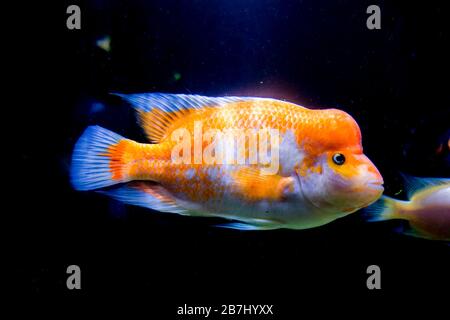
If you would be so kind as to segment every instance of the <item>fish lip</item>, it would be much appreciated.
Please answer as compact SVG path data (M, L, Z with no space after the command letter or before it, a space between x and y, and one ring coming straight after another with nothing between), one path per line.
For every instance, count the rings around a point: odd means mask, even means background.
M384 191L383 181L379 182L381 181L369 181L368 183L367 181L367 186L368 186L372 189Z

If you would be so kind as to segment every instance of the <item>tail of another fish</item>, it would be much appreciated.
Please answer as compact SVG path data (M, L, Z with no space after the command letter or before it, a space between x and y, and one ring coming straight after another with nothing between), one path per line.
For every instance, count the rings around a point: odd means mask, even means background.
M364 213L368 220L369 221L381 221L393 219L397 219L401 218L399 212L399 207L403 201L397 200L383 195L380 199L368 207L364 209Z
M127 147L136 142L124 138L120 135L98 126L90 126L84 132L77 142L75 146L72 158L71 171L71 181L75 189L80 190L89 190L101 188L113 185L119 183L129 181L128 176L125 171Z

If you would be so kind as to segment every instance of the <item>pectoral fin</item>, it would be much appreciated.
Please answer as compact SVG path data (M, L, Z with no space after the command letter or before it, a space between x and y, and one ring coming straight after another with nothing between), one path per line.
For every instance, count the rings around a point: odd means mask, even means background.
M274 201L282 201L295 191L294 180L292 177L285 177L278 175L263 175L259 168L246 167L239 170L231 176L233 177L236 188L236 192L238 193L247 200L252 201L259 201L263 200Z

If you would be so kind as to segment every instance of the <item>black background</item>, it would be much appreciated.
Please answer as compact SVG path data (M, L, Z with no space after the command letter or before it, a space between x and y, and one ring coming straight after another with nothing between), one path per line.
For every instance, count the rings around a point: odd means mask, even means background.
M252 95L285 99L309 107L336 107L351 113L361 127L365 152L377 166L385 179L386 194L393 195L403 189L399 171L420 176L449 176L448 149L437 152L439 145L448 140L450 112L448 45L450 33L445 9L440 2L415 3L404 1L102 1L37 3L16 9L22 19L10 24L12 56L19 59L7 81L19 85L17 90L7 92L13 99L15 114L9 132L17 151L19 177L9 179L16 198L10 214L19 219L19 226L13 237L15 260L21 273L18 282L36 297L62 298L67 302L113 297L119 299L141 297L149 315L159 313L161 319L175 318L177 305L258 304L275 304L274 311L285 318L292 313L301 315L305 308L321 313L329 303L338 301L344 311L352 308L356 298L374 305L408 296L438 296L447 299L450 286L450 247L442 243L409 237L393 232L402 222L368 223L357 213L319 228L302 231L283 230L259 232L224 230L211 227L217 220L182 217L124 205L97 194L74 191L69 183L68 172L73 145L86 126L97 124L141 142L145 141L130 107L110 96L108 92L167 92L212 95ZM66 287L66 267L72 264L80 265L82 272L82 291L69 291ZM382 291L369 291L366 287L366 267L372 264L380 265L382 273ZM67 30L66 9L69 4L81 5L82 30ZM368 30L366 9L369 4L379 4L382 14L382 30ZM106 35L111 36L111 51L107 52L96 45L96 41ZM406 198L403 191L397 197Z

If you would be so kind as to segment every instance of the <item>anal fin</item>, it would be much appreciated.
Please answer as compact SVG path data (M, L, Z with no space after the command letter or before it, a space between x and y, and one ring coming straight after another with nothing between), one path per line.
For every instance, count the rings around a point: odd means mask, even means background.
M272 220L262 219L257 219L257 218L242 220L236 217L230 219L234 219L238 221L236 221L217 225L215 226L217 227L249 231L264 230L269 230L278 229L282 227L280 223Z
M278 228L278 226L272 225L260 225L248 223L240 222L230 222L232 223L227 223L216 225L216 227L231 229L241 230L246 231L269 230L276 229Z
M178 205L175 198L165 189L160 185L153 182L145 181L137 181L128 183L119 187L108 190L97 191L100 193L105 194L119 201L129 204L149 208L156 211L176 213L181 214L186 214L187 210Z

